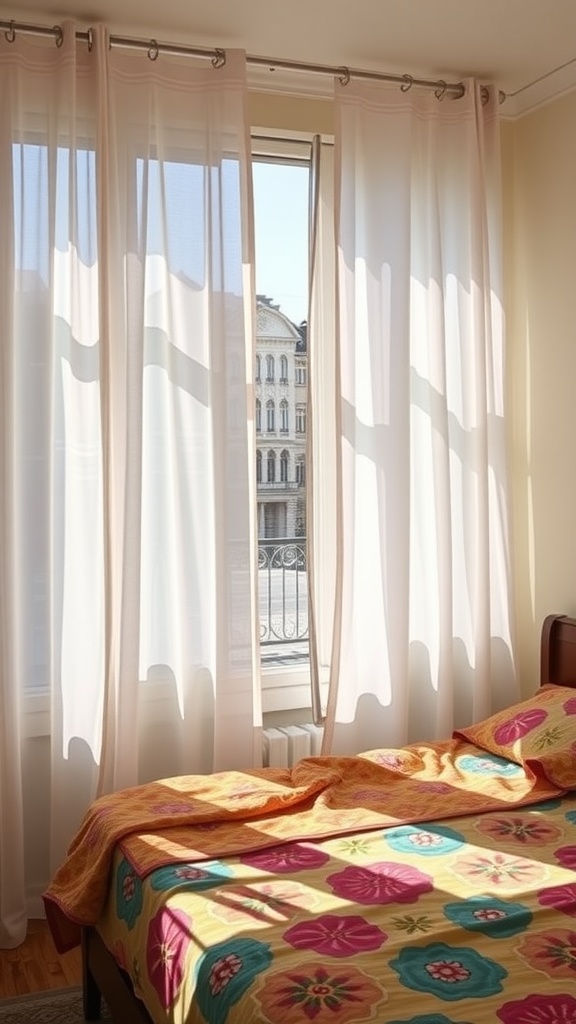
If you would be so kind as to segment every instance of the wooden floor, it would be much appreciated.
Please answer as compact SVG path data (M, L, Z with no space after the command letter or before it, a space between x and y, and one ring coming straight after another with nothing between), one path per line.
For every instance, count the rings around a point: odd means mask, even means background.
M27 937L23 944L12 950L0 950L0 999L37 991L72 986L81 984L81 956L79 947L65 954L58 954L54 946L46 921L42 920L30 920Z

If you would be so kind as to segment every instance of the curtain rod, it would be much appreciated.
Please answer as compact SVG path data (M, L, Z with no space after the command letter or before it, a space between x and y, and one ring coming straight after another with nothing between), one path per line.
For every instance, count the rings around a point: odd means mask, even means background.
M277 68L310 73L323 74L337 77L342 85L346 85L353 78L384 81L400 85L403 92L415 87L434 90L437 98L441 99L448 95L458 99L466 93L464 82L447 82L443 80L433 80L416 77L410 74L397 74L356 69L345 66L335 66L262 56L246 55L246 62L251 65L269 67L271 71ZM160 54L176 56L194 56L210 59L215 67L221 67L226 61L225 50L159 42L155 39L146 40L110 34L109 40L110 47L146 50L150 59L155 60ZM0 31L4 31L7 41L14 41L16 33L54 38L56 45L61 45L63 36L62 28L58 25L51 27L11 21L0 21ZM76 39L92 45L92 29L76 32Z

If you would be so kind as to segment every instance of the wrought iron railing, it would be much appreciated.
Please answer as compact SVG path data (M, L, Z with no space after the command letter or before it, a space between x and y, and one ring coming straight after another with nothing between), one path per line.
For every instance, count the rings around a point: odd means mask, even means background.
M260 644L265 648L293 646L295 655L307 654L308 628L307 565L306 556L306 537L292 538L260 538L258 544L259 591L260 599ZM268 649L267 656L274 652Z

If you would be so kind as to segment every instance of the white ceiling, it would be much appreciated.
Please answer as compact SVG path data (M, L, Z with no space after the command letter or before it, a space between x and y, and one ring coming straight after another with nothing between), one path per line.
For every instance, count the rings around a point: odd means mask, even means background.
M494 83L507 94L521 90L521 97L505 101L512 113L520 104L525 108L576 84L576 0L28 0L0 0L0 20L35 21L51 25L69 16L78 20L84 28L99 21L107 24L113 32L168 42L188 42L204 46L241 47L249 54L412 75L455 80L470 76ZM529 82L543 77L542 83L524 90Z

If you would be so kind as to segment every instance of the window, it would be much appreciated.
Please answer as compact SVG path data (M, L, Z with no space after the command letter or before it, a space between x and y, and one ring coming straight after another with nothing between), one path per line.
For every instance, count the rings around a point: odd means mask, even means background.
M256 453L256 479L258 485L262 482L262 453L259 448Z
M295 478L297 483L302 487L305 483L305 465L304 458L300 456L296 461L295 470Z
M306 368L304 364L298 361L295 366L295 383L298 385L306 385Z
M260 382L261 376L261 358L258 353L256 356L256 369L255 378L256 382Z
M255 408L255 424L257 432L261 432L262 427L261 424L261 403L260 399L256 399Z
M301 431L295 432L296 415L295 388L290 388L295 360L299 366L300 383L306 384L306 334L302 327L308 313L308 271L310 144L302 142L261 138L253 141L253 168L257 309L257 343L260 347L262 381L256 380L256 397L261 399L267 422L261 425L269 435L282 434L284 448L277 452L269 449L263 471L267 480L261 484L258 524L261 659L264 670L274 669L274 676L264 673L264 688L303 686L302 696L286 697L287 701L310 701L307 688L308 634L305 502L305 414L300 416ZM298 391L299 405L305 410L305 392ZM294 563L294 541L297 536L299 556ZM270 500L263 501L265 488L270 487ZM298 491L294 474L299 465Z
M296 408L296 432L299 434L305 434L306 430L306 409L304 405L297 405Z

